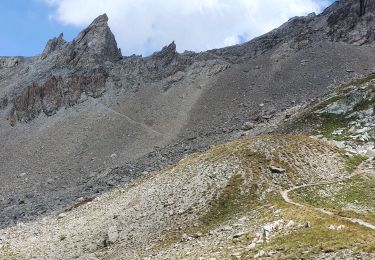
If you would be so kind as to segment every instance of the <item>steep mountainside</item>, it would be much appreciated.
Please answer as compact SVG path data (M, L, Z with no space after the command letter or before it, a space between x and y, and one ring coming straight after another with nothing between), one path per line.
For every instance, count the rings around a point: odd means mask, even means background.
M241 139L217 146L203 153L196 153L163 170L141 178L119 189L93 199L83 198L76 204L57 216L49 216L40 220L6 229L0 231L0 257L7 259L168 259L249 259L253 258L316 259L345 259L353 257L372 260L375 256L373 233L375 229L374 201L358 193L355 200L356 205L368 205L365 212L359 210L359 206L346 212L339 211L331 214L308 205L317 194L305 189L310 189L327 185L345 185L348 194L359 189L363 183L359 182L354 190L345 184L360 178L373 180L366 186L374 189L375 172L370 165L361 163L366 158L356 155L348 156L344 150L307 136L269 135ZM288 199L288 191L295 191L306 200L305 206ZM327 208L341 205L332 200ZM340 197L340 203L348 203L352 200ZM358 223L355 217L367 220ZM329 191L321 196L331 196Z
M0 257L27 259L34 257L38 259L155 259L192 259L214 257L218 259L230 259L231 255L246 258L257 254L263 249L273 253L273 257L282 256L307 257L332 248L346 249L350 243L354 243L357 249L362 251L374 241L371 231L345 222L335 217L327 217L308 208L304 213L297 207L290 206L281 200L279 191L297 185L345 179L349 174L346 168L351 162L341 150L317 140L304 136L275 136L271 135L239 140L215 147L203 153L197 153L187 157L178 163L150 176L142 178L121 189L106 194L92 201L83 201L70 211L32 223L20 225L0 232L3 243ZM307 237L302 248L296 244L291 246L278 242L279 237L287 236L290 241L306 234L312 235L322 233L312 239ZM346 231L333 247L330 241L337 231L333 231L325 236L323 232L329 233L328 225L346 224ZM316 240L320 242L320 247L313 244ZM268 231L262 231L269 225ZM265 242L270 242L267 248Z
M365 10L360 11L359 1L349 0L335 3L321 14L294 18L271 32L242 45L199 53L186 52L181 54L176 52L176 45L172 43L153 55L145 58L136 56L123 57L107 24L107 15L100 16L72 42L66 42L62 35L49 41L43 53L35 57L0 57L0 146L0 178L3 184L0 188L0 226L4 227L55 211L60 211L74 204L80 197L92 197L121 183L127 183L134 178L178 161L185 155L231 139L240 135L243 130L259 124L256 133L273 131L278 127L280 116L288 115L287 109L296 108L322 96L339 83L371 74L375 67L375 55L373 43L375 23L374 19L375 5L369 0Z

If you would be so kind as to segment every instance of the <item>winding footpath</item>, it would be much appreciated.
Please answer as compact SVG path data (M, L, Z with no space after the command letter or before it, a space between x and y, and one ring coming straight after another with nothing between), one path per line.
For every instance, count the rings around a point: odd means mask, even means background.
M351 175L343 179L338 180L334 181L329 181L311 184L306 184L298 186L293 187L289 189L281 191L281 195L285 202L300 207L308 207L308 206L305 205L294 201L289 197L289 193L296 190L303 188L317 186L333 184L341 182L349 179L353 177L361 174L365 172L368 168L367 166L366 168L366 162L365 162L360 165L357 168ZM322 208L317 208L310 205L309 207L310 207L314 208L314 209L323 213L331 216L335 216L340 218L362 226L366 227L370 229L375 230L375 225L372 224L367 222L360 219L340 216L332 212Z

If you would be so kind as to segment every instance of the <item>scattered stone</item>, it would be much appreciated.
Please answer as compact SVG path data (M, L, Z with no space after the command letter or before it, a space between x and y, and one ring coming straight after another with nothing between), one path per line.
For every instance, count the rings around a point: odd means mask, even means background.
M231 256L232 257L239 259L241 258L242 253L240 252L235 252L237 253L232 253Z
M345 143L344 141L340 141L331 140L327 141L327 142L339 148L345 148Z
M273 166L271 166L269 167L272 173L284 173L287 171L285 169Z
M254 257L254 258L258 258L262 257L266 255L266 252L264 250L260 250Z
M230 231L234 229L230 226L225 226L221 228L221 231Z
M249 220L248 217L245 216L245 217L240 218L239 221L241 222L245 222Z
M204 235L200 232L198 232L194 234L193 237L194 238L196 239L201 237Z
M104 242L105 245L107 246L115 243L119 238L119 234L117 226L112 226L108 229L107 233L106 238Z
M254 128L255 126L255 124L251 122L247 122L242 126L242 130L247 131L248 131Z
M285 114L285 118L287 119L291 118L293 114L288 112L288 113Z
M25 172L21 173L19 176L19 177L23 177L28 174Z
M58 219L61 219L66 217L67 216L66 213L61 213L58 215Z
M191 237L184 233L182 236L181 241L182 242L186 242L192 240L192 237Z
M263 115L262 118L266 120L270 120L273 116L274 115Z
M344 129L339 129L335 130L333 133L332 131L332 135L334 135L339 136L343 134Z
M290 220L285 226L285 228L289 229L287 228L293 228L291 227L295 226L295 222L292 220Z
M305 228L310 228L311 227L311 223L309 222L305 222L303 226Z
M252 250L256 247L256 243L252 242L247 248L248 250Z
M263 228L263 234L262 232L263 239L267 239L273 228L271 225L265 225Z
M331 224L328 228L328 229L333 230L339 231L345 229L345 225L341 225Z
M234 235L233 234L233 238L239 238L245 235L247 233L243 232L239 232L241 233L238 233Z

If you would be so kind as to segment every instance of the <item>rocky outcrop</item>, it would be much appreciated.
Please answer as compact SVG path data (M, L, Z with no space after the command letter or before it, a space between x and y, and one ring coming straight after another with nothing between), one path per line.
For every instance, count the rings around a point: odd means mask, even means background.
M155 60L155 63L156 67L161 68L167 66L176 60L177 55L176 46L175 42L173 42L167 46L164 47L160 52L156 52L152 57L153 60Z
M73 48L78 55L75 56L78 57L84 54L88 58L94 61L99 62L112 61L112 62L120 60L122 57L121 50L117 46L115 38L108 25L108 18L105 13L94 20L89 27L82 31L79 35L71 44Z
M41 59L42 59L46 58L49 54L57 50L63 49L62 48L67 42L63 39L63 35L62 33L58 36L60 37L56 37L48 41L48 42L46 46L41 55Z
M0 69L3 68L11 68L17 66L22 60L22 58L20 57L0 57Z
M375 39L375 1L369 0L349 0L347 1L337 1L323 13L323 16L327 16L328 34L333 41L343 41L348 43L361 45L367 43L372 43Z
M12 106L10 114L8 118L12 126L19 122L26 122L32 120L42 112L49 116L54 114L60 107L71 106L78 103L81 98L81 94L92 97L98 97L102 95L105 90L106 81L108 77L108 71L106 67L107 62L113 63L122 59L121 51L118 47L113 34L108 25L108 17L104 14L95 19L90 26L81 32L78 37L71 42L66 42L63 38L63 34L56 38L50 40L47 44L42 54L34 62L38 69L31 68L30 77L26 77L20 84L25 86L11 96L10 103ZM0 59L0 66L11 67L15 66L20 62L18 58ZM5 108L8 104L8 98L6 102L2 100L0 108Z
M122 58L121 50L118 47L115 38L108 25L108 18L105 13L97 18L71 42L67 43L63 38L62 33L60 36L49 41L40 57L43 59L49 59L47 62L51 65L64 68L69 67L80 67L91 66L95 64L102 64L108 61L111 62L116 62Z
M340 115L344 115L354 110L356 106L365 100L366 96L366 94L361 91L357 89L354 89L343 97L336 101L332 103L320 111L319 112L319 113L323 113Z
M181 70L185 67L184 64L189 66L192 62L191 60L187 61L186 58L184 63L184 58L179 55L176 50L176 46L175 42L173 42L163 48L160 52L156 52L150 57L145 59L147 69L150 75L153 80L159 80L166 77L173 75L177 72Z
M49 116L55 114L60 107L73 106L79 102L82 94L87 96L96 98L102 95L105 89L106 78L108 76L105 70L99 68L83 74L74 74L69 77L65 78L50 75L46 81L42 83L33 83L16 96L13 101L13 107L9 119L11 124L15 125L17 121L22 122L26 122L32 120L42 112Z

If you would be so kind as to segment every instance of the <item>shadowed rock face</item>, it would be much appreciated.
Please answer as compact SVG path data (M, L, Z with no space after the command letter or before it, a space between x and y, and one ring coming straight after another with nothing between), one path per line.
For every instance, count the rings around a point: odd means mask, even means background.
M105 84L107 75L105 70L99 68L83 74L76 73L64 79L61 77L56 77L52 75L42 84L34 83L25 89L18 94L14 101L14 107L12 110L10 117L10 121L13 126L15 125L17 121L24 122L32 120L42 112L47 115L50 116L56 113L58 109L64 106L72 106L76 104L80 101L82 94L88 97L92 97L96 98L102 95L105 90Z
M63 208L78 198L103 192L120 183L125 183L145 171L149 172L175 162L185 155L238 136L245 122L249 122L253 125L264 124L292 106L304 104L327 93L327 87L364 75L368 75L375 66L375 53L372 46L373 6L369 1L364 15L358 15L358 4L352 0L334 4L322 14L293 18L280 27L245 44L199 53L189 52L178 54L174 42L149 57L144 58L139 56L123 57L108 26L108 16L100 16L72 42L66 42L62 35L49 41L41 55L32 58L16 57L0 58L0 147L0 179L4 185L0 186L0 226L14 224L19 220L31 219L37 215Z
M373 42L375 39L375 1L369 0L349 0L345 1L337 1L322 14L327 17L327 21L329 29L328 34L334 41L344 41L350 43L359 45Z

